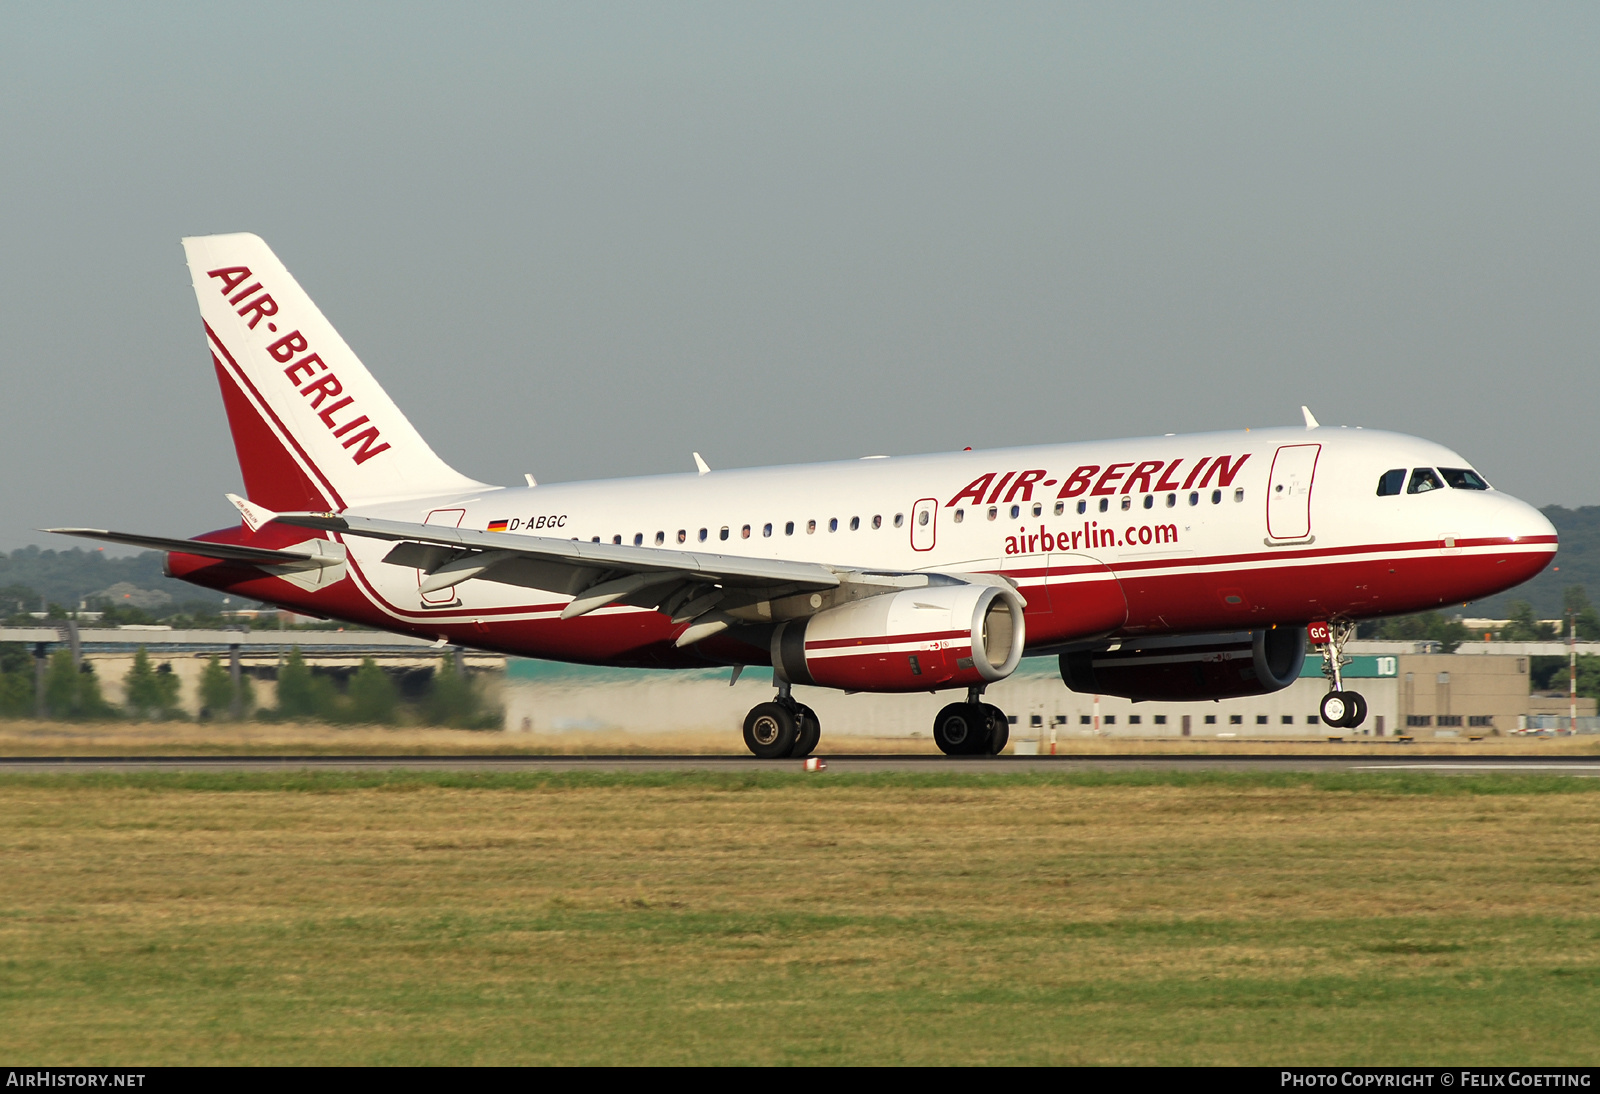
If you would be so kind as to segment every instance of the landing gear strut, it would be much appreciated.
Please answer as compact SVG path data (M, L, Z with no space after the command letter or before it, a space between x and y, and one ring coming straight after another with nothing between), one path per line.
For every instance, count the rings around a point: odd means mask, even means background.
M1344 689L1341 672L1342 666L1350 663L1352 659L1343 655L1343 647L1355 634L1355 624L1347 622L1327 623L1327 640L1318 645L1323 659L1323 673L1329 682L1329 690L1320 703L1320 713L1323 723L1332 727L1353 729L1360 726L1365 719L1368 709L1366 699L1359 693Z
M1003 750L1009 740L1009 724L1007 716L998 707L980 701L981 689L971 688L966 702L949 704L940 711L935 720L933 730L935 742L945 755L995 755Z
M779 693L773 701L757 705L746 716L743 728L745 744L756 757L765 759L804 758L814 751L820 741L820 720L812 708L793 699L788 681L775 680Z

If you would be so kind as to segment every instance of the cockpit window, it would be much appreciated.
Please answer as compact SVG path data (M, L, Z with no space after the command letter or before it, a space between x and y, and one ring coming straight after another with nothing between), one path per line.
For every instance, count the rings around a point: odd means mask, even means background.
M1388 496L1399 495L1403 490L1406 474L1406 469L1402 468L1387 471L1381 475L1377 489L1377 496Z
M1477 473L1469 469L1461 468L1440 468L1439 470L1444 479L1449 486L1456 489L1477 490L1488 490L1489 486Z
M1418 494L1443 488L1443 483L1436 472L1430 468L1418 468L1413 470L1407 490L1407 494Z

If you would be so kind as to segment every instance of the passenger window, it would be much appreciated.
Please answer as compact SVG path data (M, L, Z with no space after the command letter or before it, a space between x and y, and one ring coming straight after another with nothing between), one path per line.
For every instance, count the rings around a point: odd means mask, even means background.
M954 523L962 523L964 519L964 510L959 508L954 511L953 518Z
M1419 494L1442 488L1443 484L1436 472L1430 468L1418 468L1413 470L1407 490L1407 494Z
M1019 519L1021 510L1019 505L1012 505L1010 509L1010 515L1011 519Z
M1166 498L1166 506L1169 508L1175 507L1177 503L1177 495L1174 493L1169 493Z
M729 526L722 526L719 533L719 539L726 542L729 538Z
M851 518L849 527L851 531L859 530L860 524L860 518L857 516Z
M1199 504L1199 492L1191 492L1189 495L1189 503L1191 506L1195 506Z
M1144 508L1149 509L1153 508L1154 504L1154 495L1144 495L1143 504Z
M895 528L903 527L904 514L900 513L895 514L893 523Z
M925 526L929 523L930 517L930 511L923 509L918 515L918 525Z
M1440 473L1451 488L1473 490L1486 490L1490 489L1489 485L1475 472L1469 469L1459 468L1439 468Z
M592 542L597 543L601 543L601 537L597 536L592 537Z
M1220 504L1222 500L1222 490L1214 490L1211 499L1212 504Z
M741 532L741 538L746 539L750 538L751 534L751 525L743 525Z
M664 544L665 538L665 533L662 531L658 531L655 535L654 541L656 546L660 546Z
M795 525L793 521L788 521L785 526L785 535L792 536L795 530Z
M1054 515L1058 517L1064 515L1065 505L1065 501L1057 501L1054 508Z
M699 542L705 542L708 537L708 528L701 528L698 533L698 538Z
M1032 509L1032 515L1039 518L1042 514L1042 505L1038 503L1035 503Z
M871 526L875 530L881 529L882 524L882 515L873 515ZM958 520L960 519L958 515Z
M687 537L686 530L680 529L677 533L677 542L681 544L686 543Z
M1377 496L1395 496L1401 494L1406 476L1406 469L1402 468L1387 471L1381 475L1377 489Z
M816 530L817 524L816 520L812 519L807 522L807 529L806 527L807 534L814 534Z
M1131 497L1127 496L1123 496L1121 499L1121 508L1123 511L1127 511L1131 509Z
M1103 513L1108 511L1109 507L1109 499L1104 497L1100 499L1099 506L1099 511Z
M773 525L769 522L763 525L763 537L770 538L773 532Z
M613 538L613 545L621 545L622 541L622 536L619 534L615 534Z
M1086 513L1087 509L1087 500L1078 500L1076 508L1077 513L1081 515Z
M1236 488L1234 495L1234 499L1236 503L1245 501L1245 490L1242 488Z
M829 532L837 532L839 522L837 518L831 518L829 522Z
M633 544L635 546L641 546L644 538L643 533L636 533L634 537Z
M997 508L991 506L987 511L987 519L991 521L995 520L997 516Z

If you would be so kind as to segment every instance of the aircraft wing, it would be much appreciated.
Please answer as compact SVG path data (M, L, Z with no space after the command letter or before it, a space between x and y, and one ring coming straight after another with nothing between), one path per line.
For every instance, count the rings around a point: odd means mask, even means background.
M477 578L575 597L560 613L568 620L614 603L660 610L678 622L692 623L677 642L687 646L736 622L728 613L757 603L839 588L845 580L839 572L819 564L592 542L400 522L345 514L273 514L276 523L395 542L383 561L424 571L420 592L433 592Z

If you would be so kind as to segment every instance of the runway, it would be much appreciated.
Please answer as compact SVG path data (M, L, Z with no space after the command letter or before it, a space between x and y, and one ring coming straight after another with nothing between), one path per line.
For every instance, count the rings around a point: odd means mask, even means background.
M1499 756L1394 758L1272 755L1164 756L1139 755L954 757L859 754L820 757L825 767L821 773L944 772L990 775L1082 771L1197 771L1343 773L1410 772L1446 775L1529 774L1600 778L1600 759L1588 757L1537 757ZM408 756L385 755L55 757L0 758L0 775L49 773L240 772L325 771L616 772L702 771L732 773L756 771L803 772L804 760L762 760L741 756L534 755L488 755Z

